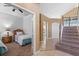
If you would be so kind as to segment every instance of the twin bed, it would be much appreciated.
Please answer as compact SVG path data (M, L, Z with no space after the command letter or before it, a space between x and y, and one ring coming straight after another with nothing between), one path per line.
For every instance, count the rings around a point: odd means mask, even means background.
M14 41L18 43L20 45L24 45L31 44L32 38L32 36L24 33L24 31L20 29L16 29L18 30L14 30Z
M32 36L30 35L25 34L23 31L24 30L18 29L17 29L13 31L13 38L15 42L22 46L25 45L31 44L32 40ZM0 55L3 55L6 51L7 53L8 49L0 39Z

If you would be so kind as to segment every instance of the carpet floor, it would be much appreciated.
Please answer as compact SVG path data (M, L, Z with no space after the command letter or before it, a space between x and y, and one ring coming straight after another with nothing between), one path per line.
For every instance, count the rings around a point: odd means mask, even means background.
M18 44L14 42L12 43L10 43L6 44L6 45L8 49L8 51L3 55L6 56L31 56L32 54L32 48L31 44L25 45L26 46L21 46Z

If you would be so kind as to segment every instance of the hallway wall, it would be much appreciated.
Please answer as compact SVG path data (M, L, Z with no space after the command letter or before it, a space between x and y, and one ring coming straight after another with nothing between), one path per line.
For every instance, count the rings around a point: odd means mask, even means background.
M49 18L46 16L42 14L40 14L41 27L41 39L44 39L42 38L43 34L43 23L44 21L48 23L48 38L51 38L51 23L52 23L50 19L51 18Z
M68 12L63 15L63 17L71 17L78 16L78 12L77 14L78 10L78 7L76 7L74 8Z

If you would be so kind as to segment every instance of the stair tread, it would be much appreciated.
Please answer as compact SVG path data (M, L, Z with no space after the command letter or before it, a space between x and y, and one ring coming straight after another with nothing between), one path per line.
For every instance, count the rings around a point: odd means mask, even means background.
M71 26L73 27L65 27L62 29L72 29L70 30L74 29L77 29L79 27L75 26Z
M71 43L65 42L64 42L60 43L60 44L71 47L76 48L78 48L79 50L79 44Z
M65 30L67 31L63 31L63 33L78 33L78 31L69 31Z
M79 44L79 40L73 40L75 39L67 40L69 39L65 39L61 41L64 42L62 41L72 43Z
M57 48L56 49L69 53L73 55L79 55L79 49L69 47L67 46L59 45L55 47Z
M76 48L64 45L60 44L56 46L58 47L62 47L60 48L71 50L76 50L74 52L79 51L79 48ZM79 52L78 52L78 53L79 53Z
M62 39L65 39L63 38L68 39L79 39L79 36L75 36L67 35L62 35Z
M75 36L79 36L79 33L62 33L62 35L68 35Z

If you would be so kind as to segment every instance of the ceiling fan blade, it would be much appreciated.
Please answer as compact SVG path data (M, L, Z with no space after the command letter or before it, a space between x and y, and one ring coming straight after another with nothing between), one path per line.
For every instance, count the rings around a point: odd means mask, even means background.
M9 3L4 3L4 6L8 7L12 6L14 6Z
M22 13L24 12L20 9L17 9Z

